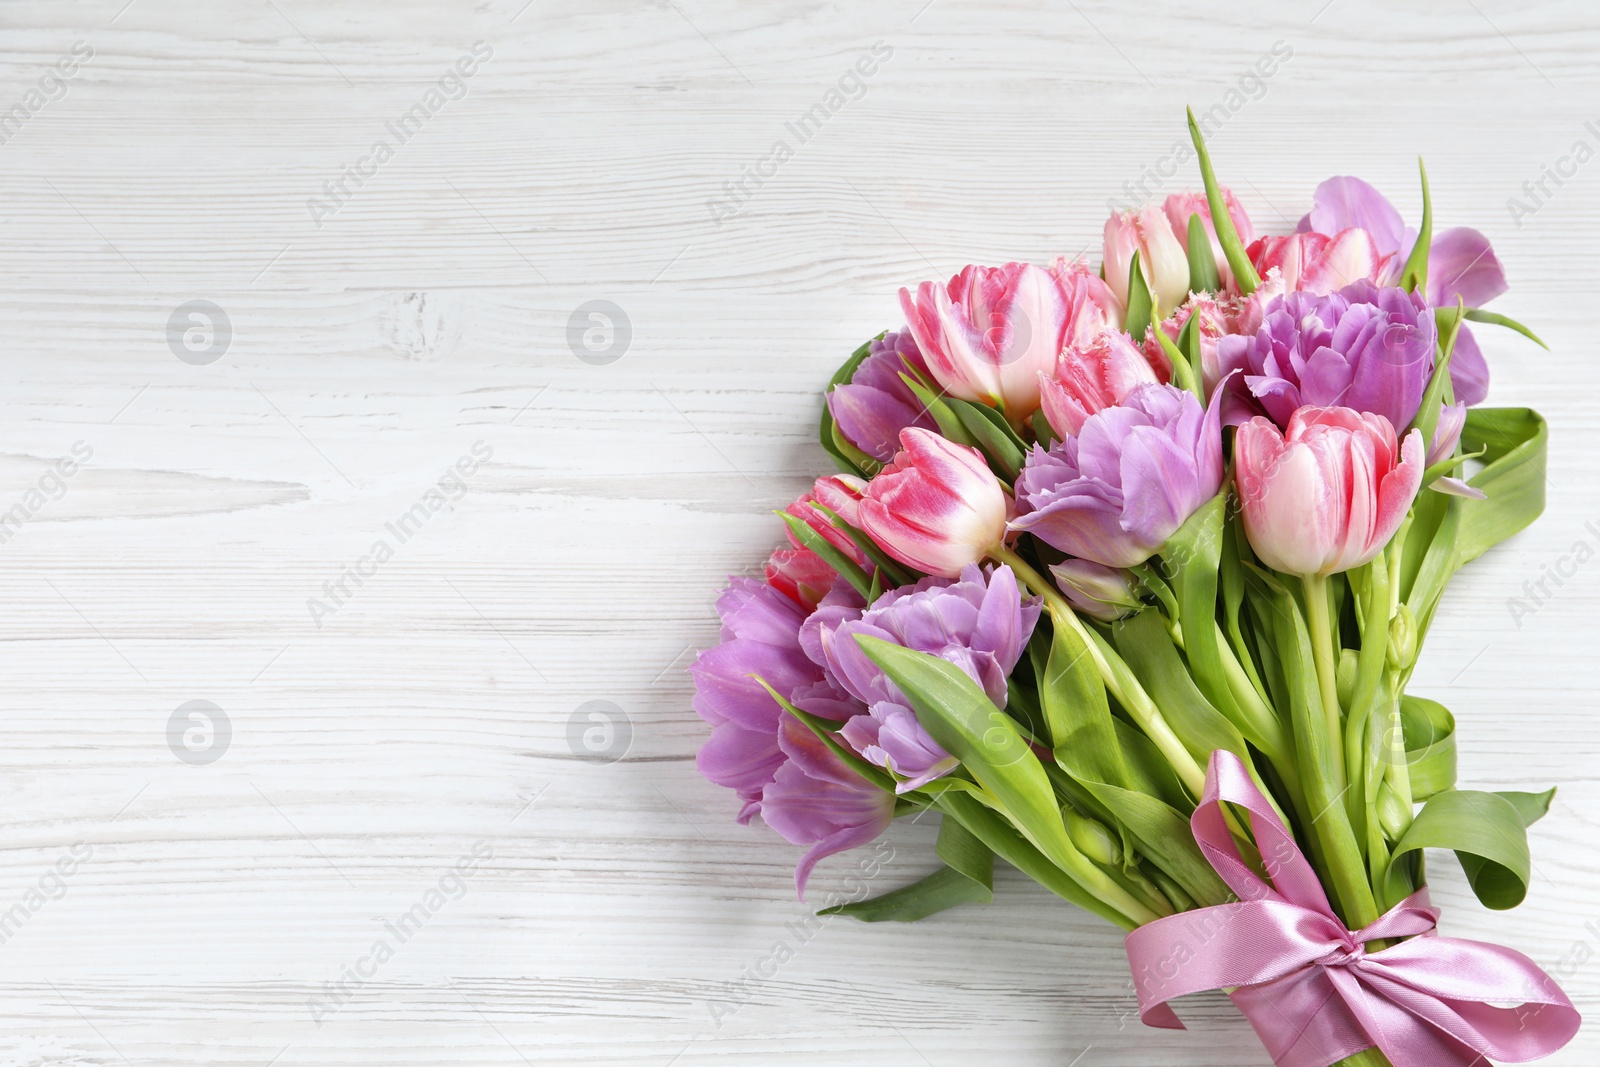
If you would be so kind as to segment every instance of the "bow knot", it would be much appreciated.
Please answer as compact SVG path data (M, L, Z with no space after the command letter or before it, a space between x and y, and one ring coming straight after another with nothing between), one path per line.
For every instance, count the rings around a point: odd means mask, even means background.
M1340 946L1314 961L1316 965L1323 967L1338 967L1347 966L1363 959L1366 955L1366 949L1364 943L1352 942Z
M1188 993L1237 986L1230 996L1251 1023L1278 1067L1323 1067L1376 1045L1395 1067L1469 1067L1489 1057L1520 1063L1550 1054L1568 1042L1578 1029L1580 1016L1554 982L1526 956L1503 947L1435 934L1438 913L1422 888L1359 931L1349 931L1333 911L1314 871L1237 756L1221 749L1212 754L1203 798L1190 823L1203 854L1241 901L1160 918L1127 934L1126 945L1145 1024L1158 1027L1183 1028L1167 1002ZM1260 853L1274 857L1268 884L1241 860L1221 813L1223 800L1247 809ZM1387 948L1368 952L1368 941L1403 939Z

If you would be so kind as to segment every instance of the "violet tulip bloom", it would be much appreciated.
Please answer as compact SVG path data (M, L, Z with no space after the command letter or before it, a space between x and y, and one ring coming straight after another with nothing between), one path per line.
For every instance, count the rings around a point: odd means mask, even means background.
M1128 571L1105 566L1086 559L1072 558L1053 565L1049 569L1059 588L1072 606L1080 612L1098 620L1108 622L1123 618L1143 607L1137 582Z
M954 768L958 762L938 746L917 721L904 694L864 652L855 639L859 634L876 637L950 661L969 675L1000 710L1008 703L1008 676L1018 662L1041 612L1040 598L1024 598L1009 567L997 566L987 576L975 563L965 567L957 581L931 577L886 593L854 618L844 616L832 626L825 622L817 630L829 675L846 692L869 707L869 716L856 716L846 722L841 735L867 759L889 768L904 779L897 788L900 793L920 786Z
M1293 413L1286 433L1265 418L1255 417L1239 428L1235 444L1236 480L1247 538L1261 562L1283 573L1304 576L1323 576L1360 566L1375 558L1397 531L1420 487L1425 456L1420 429L1411 430L1401 445L1390 422L1384 417L1347 408L1307 406Z
M1118 330L1106 330L1084 347L1068 347L1058 358L1052 373L1039 375L1042 409L1051 427L1060 438L1076 434L1090 415L1121 402L1135 386L1160 381L1146 354L1137 347L1127 335Z
M1243 372L1229 381L1223 421L1232 426L1262 412L1282 429L1301 405L1346 407L1384 416L1400 432L1414 419L1434 368L1437 336L1435 317L1419 295L1362 281L1325 296L1292 291L1267 303L1261 325L1252 336L1225 336L1217 344L1222 373Z
M868 781L850 767L804 724L786 714L777 741L787 760L777 770L771 783L764 788L762 820L792 844L811 846L796 867L796 892L803 900L806 884L815 865L827 856L869 843L886 829L894 817L895 796Z
M952 396L1001 408L1012 421L1024 420L1039 408L1037 373L1050 369L1062 347L1068 322L1068 299L1060 280L1050 271L1036 265L1012 263L999 267L966 266L945 285L924 281L914 294L901 288L900 300L908 325L934 379Z
M1011 530L1028 531L1063 552L1110 567L1123 568L1140 564L1160 550L1167 540L1198 508L1217 494L1224 478L1219 408L1221 389L1204 410L1192 393L1169 385L1146 385L1135 388L1121 405L1105 409L1087 419L1078 435L1053 444L1048 451L1035 446L1015 484L1019 516L1010 525Z
M966 565L979 561L1003 541L1008 508L1004 490L978 450L953 443L931 431L911 427L901 432L902 452L870 482L858 509L862 529L892 557L922 572L949 577L959 574Z
M838 721L861 715L866 707L839 689L802 646L802 627L808 622L807 609L768 584L736 575L717 602L722 622L721 644L702 653L690 668L696 687L693 707L715 729L697 755L698 770L713 782L736 790L744 803L737 821L747 824L756 814L792 843L811 845L795 872L800 894L813 867L825 856L872 840L887 826L893 815L894 796L869 782L827 750L809 729L784 712L755 679L756 675L805 711ZM837 578L821 609L844 616L858 615L864 602Z
M746 803L738 819L743 824L760 811L762 790L785 759L776 740L783 711L752 676L757 674L778 692L786 695L823 680L823 672L802 650L798 636L808 610L775 587L748 577L734 576L716 603L722 622L720 644L701 653L689 669L695 681L694 709L714 730L696 758L700 772L712 782L736 790Z
M1416 232L1406 227L1397 209L1371 185L1358 178L1343 176L1326 179L1314 192L1312 210L1298 222L1299 232L1330 234L1349 227L1359 227L1370 234L1379 253L1389 255L1389 275L1376 281L1393 283L1416 241ZM1458 299L1468 308L1480 307L1508 290L1505 273L1487 238L1474 228L1458 227L1436 233L1431 240L1425 298L1431 307L1453 308ZM1487 398L1488 367L1470 329L1464 324L1458 333L1450 369L1456 400L1474 406Z
M856 369L849 383L837 386L825 395L828 409L842 435L853 445L879 462L889 462L897 451L899 431L910 426L936 430L936 422L900 375L910 369L927 377L928 367L910 332L890 332L870 342L869 354Z

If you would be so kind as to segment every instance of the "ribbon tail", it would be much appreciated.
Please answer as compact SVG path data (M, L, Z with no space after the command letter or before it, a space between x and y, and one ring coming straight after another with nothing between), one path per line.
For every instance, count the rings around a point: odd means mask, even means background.
M1373 954L1334 978L1347 1005L1364 1020L1368 1033L1396 1067L1466 1067L1490 1058L1509 1063L1525 1063L1551 1054L1572 1040L1582 1017L1553 980L1525 955L1500 946L1457 938L1423 937ZM1496 1007L1495 1003L1516 1003L1517 1007Z
M1269 983L1238 988L1229 996L1251 1024L1276 1067L1325 1067L1374 1045L1358 1019L1348 1008L1323 968L1312 968Z

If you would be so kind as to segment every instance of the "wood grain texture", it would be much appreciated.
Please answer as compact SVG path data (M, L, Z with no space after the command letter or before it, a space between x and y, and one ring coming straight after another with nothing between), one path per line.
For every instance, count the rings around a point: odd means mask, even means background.
M1463 781L1489 788L1562 788L1533 838L1537 874L1527 904L1509 915L1484 912L1445 857L1431 866L1447 932L1513 944L1558 970L1582 1010L1600 1009L1600 733L1593 695L1600 567L1581 567L1525 618L1507 605L1580 539L1600 547L1600 412L1592 292L1600 265L1600 162L1588 163L1531 216L1514 221L1505 202L1583 138L1598 149L1600 17L1590 4L1480 1L1415 9L1364 0L1258 5L657 0L334 3L0 2L0 114L81 40L94 55L0 146L0 514L23 503L29 520L0 543L1 911L24 905L0 947L0 1065L829 1064L1256 1065L1263 1054L1221 996L1185 1003L1188 1034L1141 1027L1114 931L1002 871L996 901L905 926L830 921L801 936L791 877L796 851L762 828L734 826L732 797L698 779L691 758L704 735L682 667L716 636L711 604L724 574L755 567L781 532L771 515L825 465L812 437L820 382L858 341L896 321L895 289L975 261L1045 258L1094 248L1107 203L1183 138L1182 105L1216 105L1278 40L1294 53L1211 139L1218 166L1264 228L1288 227L1329 173L1365 175L1415 219L1414 158L1426 155L1440 222L1488 232L1514 284L1496 307L1536 326L1553 352L1484 327L1497 401L1537 405L1553 423L1548 514L1456 579L1414 686L1450 704L1461 722ZM493 56L319 227L307 206L480 40ZM168 347L169 315L193 298L225 308L233 338L219 361L191 366ZM190 699L224 708L233 738L216 763L190 766L168 749L168 717ZM632 344L609 366L580 361L566 340L569 315L596 298L626 310ZM576 758L568 722L597 699L622 709L633 733L625 759L603 766ZM878 41L894 51L854 98L802 144L787 129ZM476 447L489 453L453 500L401 542L387 530ZM931 870L934 826L896 825L879 889ZM793 153L719 224L709 206L783 138ZM315 1005L384 938L394 950L327 1013ZM1594 1064L1600 1040L1587 1030L1551 1064ZM738 985L783 938L796 952L768 978ZM395 550L357 586L342 577L383 539ZM818 872L817 895L854 884L843 857ZM51 467L79 443L93 453L57 490ZM422 901L428 920L401 942L388 928ZM307 607L343 579L349 594L327 615ZM48 872L78 844L89 855L58 883ZM1154 194L1197 184L1187 168Z

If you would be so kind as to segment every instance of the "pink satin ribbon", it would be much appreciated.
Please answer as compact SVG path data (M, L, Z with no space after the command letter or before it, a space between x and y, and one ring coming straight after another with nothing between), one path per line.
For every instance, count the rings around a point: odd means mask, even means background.
M1349 931L1334 913L1314 872L1235 754L1219 749L1212 754L1203 800L1191 819L1192 833L1207 859L1241 900L1158 919L1127 934L1126 945L1144 1023L1155 1027L1184 1028L1166 1002L1189 993L1238 986L1230 996L1250 1022L1278 1067L1324 1067L1374 1045L1397 1067L1470 1067L1490 1057L1519 1064L1548 1055L1573 1038L1581 1017L1556 983L1527 956L1504 947L1434 934L1438 914L1422 888L1360 931ZM1221 800L1246 808L1271 885L1242 862L1222 817ZM1368 954L1363 942L1397 936L1411 939Z

